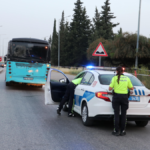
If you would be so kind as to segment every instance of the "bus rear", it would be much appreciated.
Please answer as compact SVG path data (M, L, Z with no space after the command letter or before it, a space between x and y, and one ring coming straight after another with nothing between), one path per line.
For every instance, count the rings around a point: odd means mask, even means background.
M12 82L23 83L30 85L41 86L45 84L47 76L48 71L50 68L50 47L47 41L35 39L19 38L17 39L11 39L13 40L9 42L8 49L7 59L6 76L6 86L10 85Z

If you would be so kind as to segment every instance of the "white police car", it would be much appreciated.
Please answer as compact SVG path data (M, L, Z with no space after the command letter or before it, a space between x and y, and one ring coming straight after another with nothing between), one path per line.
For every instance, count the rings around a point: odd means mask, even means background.
M108 90L110 82L112 78L112 77L116 75L115 71L104 71L107 70L114 70L117 68L99 67L98 67L94 69L96 70L87 70L83 71L76 76L75 78L83 77L83 78L80 84L75 88L75 92L74 99L75 103L74 107L74 111L82 116L82 120L83 124L87 126L92 124L92 120L94 119L107 120L113 119L114 112L113 110L111 100L112 102L112 92ZM149 120L150 120L150 90L145 87L141 82L141 81L131 74L127 73L124 73L124 75L128 76L130 79L134 87L134 90L130 91L129 104L129 108L127 111L127 117L129 121L135 121L135 123L139 126L143 127L147 125ZM67 84L70 82L66 75L62 72L56 69L50 69L48 74L47 81L45 85L45 104L58 104L63 96L65 92ZM57 71L64 76L64 77L57 82L56 81L51 79L52 75L51 76L52 71ZM103 69L104 70L99 70L99 69Z

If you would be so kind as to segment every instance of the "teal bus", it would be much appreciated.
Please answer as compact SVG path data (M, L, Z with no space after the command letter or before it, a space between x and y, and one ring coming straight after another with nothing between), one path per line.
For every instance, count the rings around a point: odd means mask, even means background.
M48 42L44 40L29 38L13 38L8 44L7 60L6 73L5 82L6 80L6 86L8 86L12 83L19 83L36 86L41 87L46 83L46 82L48 71L50 68L50 46Z

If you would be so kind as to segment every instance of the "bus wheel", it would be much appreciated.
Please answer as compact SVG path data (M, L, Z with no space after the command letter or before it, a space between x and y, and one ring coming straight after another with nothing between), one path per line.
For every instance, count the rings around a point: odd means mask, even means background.
M7 86L10 86L10 83L9 82L5 82L6 87Z
M40 85L42 86L38 86L38 88L42 88L44 86Z

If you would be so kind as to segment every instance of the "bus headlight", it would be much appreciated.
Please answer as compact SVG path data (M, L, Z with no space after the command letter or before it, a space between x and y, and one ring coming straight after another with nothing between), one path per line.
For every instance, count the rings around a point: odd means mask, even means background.
M47 64L47 68L48 67L51 65Z
M35 71L38 72L38 69Z
M28 70L29 73L33 72L33 70Z

